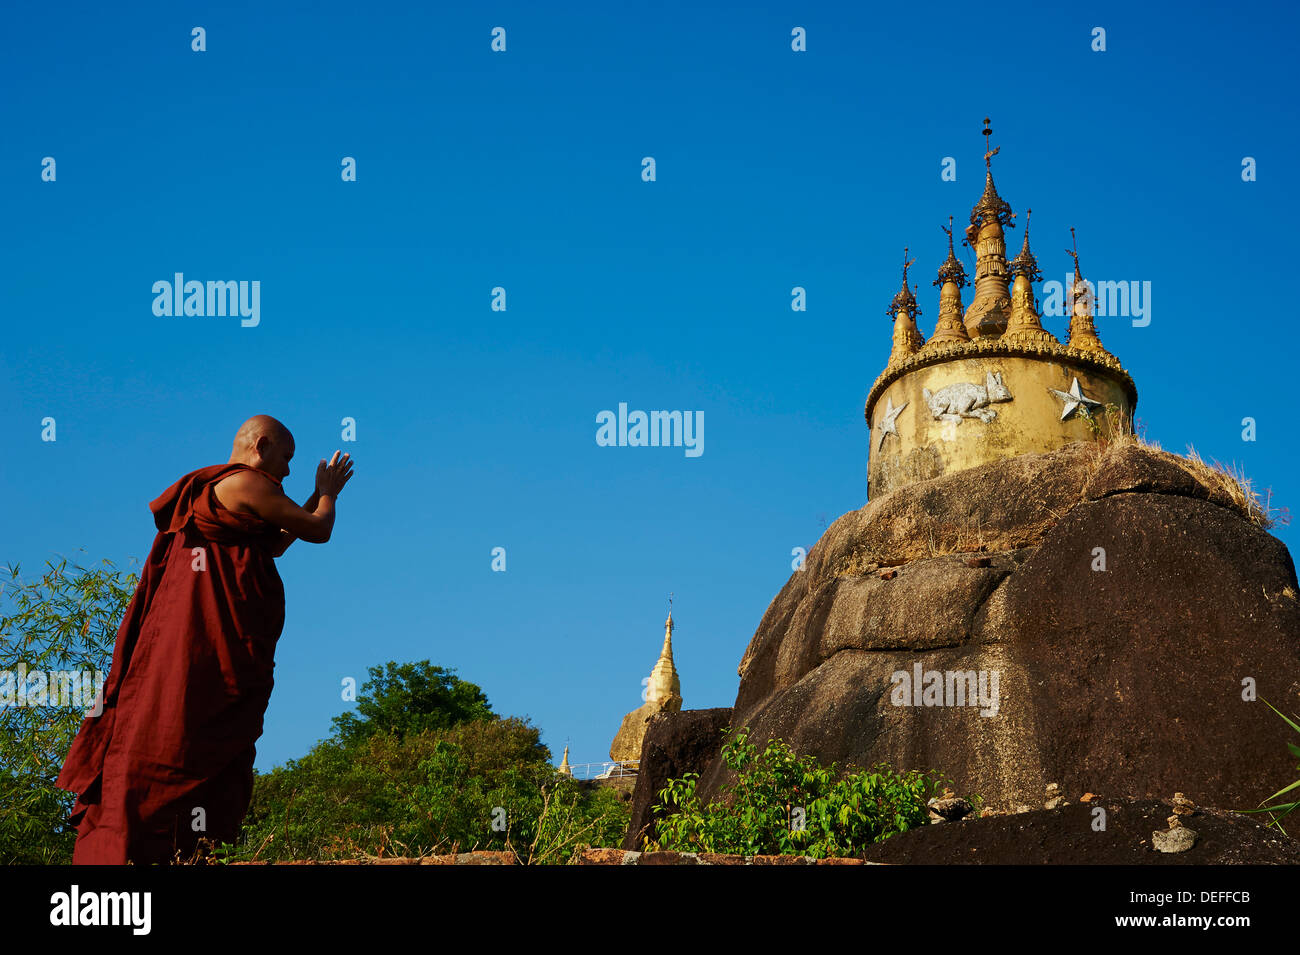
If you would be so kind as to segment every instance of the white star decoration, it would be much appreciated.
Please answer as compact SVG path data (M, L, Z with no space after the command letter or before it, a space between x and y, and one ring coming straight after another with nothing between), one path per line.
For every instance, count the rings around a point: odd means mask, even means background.
M1078 408L1082 407L1085 415L1091 416L1092 407L1100 407L1102 403L1090 398L1083 394L1077 377L1074 377L1070 392L1064 392L1054 389L1047 389L1053 394L1064 402L1064 406L1060 420L1064 420L1068 417Z
M885 412L880 425L877 430L880 436L878 447L882 446L886 435L891 433L898 436L896 425L897 417L908 404L907 402L895 409L892 404L892 398L888 398Z

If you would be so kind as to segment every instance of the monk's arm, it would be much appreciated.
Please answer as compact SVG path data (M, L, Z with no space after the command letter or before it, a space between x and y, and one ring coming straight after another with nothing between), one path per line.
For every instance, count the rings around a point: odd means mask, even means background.
M310 510L300 507L284 494L280 487L252 474L237 476L232 483L238 482L234 490L257 516L296 537L312 543L326 543L330 538L335 518L335 495L327 493L312 494L316 504Z
M288 530L282 530L276 546L272 552L275 557L281 556L297 537ZM319 498L319 492L315 490L303 505L303 509L313 513L317 509Z

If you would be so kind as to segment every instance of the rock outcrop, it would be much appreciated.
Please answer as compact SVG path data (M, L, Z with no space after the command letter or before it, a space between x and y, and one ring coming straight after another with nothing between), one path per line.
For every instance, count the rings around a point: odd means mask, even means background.
M1295 567L1285 545L1246 517L1229 484L1178 456L1130 442L1103 448L1083 441L1046 454L1025 454L901 488L837 519L769 606L739 666L741 681L730 723L750 728L755 739L779 738L826 763L940 771L962 795L979 794L991 808L1041 803L1045 784L1056 781L1068 792L1100 792L1138 798L1183 790L1199 805L1249 809L1294 778L1294 760L1284 748L1291 731L1263 704L1245 699L1250 689L1284 710L1295 708L1300 671L1300 608ZM699 784L703 797L715 793L729 774L715 752Z

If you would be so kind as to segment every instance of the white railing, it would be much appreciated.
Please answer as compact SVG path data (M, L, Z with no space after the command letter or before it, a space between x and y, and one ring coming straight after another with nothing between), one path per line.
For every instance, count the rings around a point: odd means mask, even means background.
M608 761L601 763L570 764L573 778L586 780L595 779L632 777L637 776L638 761L616 762Z

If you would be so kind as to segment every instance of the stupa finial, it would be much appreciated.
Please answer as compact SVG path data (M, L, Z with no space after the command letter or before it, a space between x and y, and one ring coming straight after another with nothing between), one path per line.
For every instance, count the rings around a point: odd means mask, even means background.
M982 134L985 138L985 152L984 157L986 161L986 170L991 173L991 158L999 152L1001 147L989 148L991 140L992 131L990 125L990 117L985 117L983 121L984 127Z
M1077 250L1077 242L1074 227L1070 227L1072 242L1072 248L1065 251L1073 258L1075 269L1075 280L1076 284L1082 281L1079 263L1079 256Z
M952 218L950 215L948 227L941 226L948 238L948 256L939 268L933 284L940 287L940 309L934 332L925 347L937 347L946 342L964 342L969 338L963 322L961 294L960 289L969 284L964 268L955 255L953 240Z
M967 286L969 282L962 264L955 256L952 222L954 217L949 216L949 223L947 227L941 225L941 229L947 234L948 244L948 256L939 268L936 279L932 284L940 287L947 282L953 282L960 288Z
M1014 276L1024 275L1031 282L1040 281L1042 277L1041 272L1035 256L1031 253L1029 240L1030 218L1032 214L1032 209L1027 209L1024 237L1020 253L1008 263L1008 270Z
M915 260L908 258L909 248L905 246L902 273L902 286L891 302L888 314L890 318L896 318L900 310L906 310L910 318L914 318L921 314L914 292L907 286L908 270Z
M1081 274L1075 229L1071 226L1072 249L1066 251L1072 256L1075 266L1075 278L1071 297L1073 304L1069 328L1068 346L1102 353L1108 355L1097 334L1092 310L1093 292L1091 284L1084 279Z
M973 244L979 230L986 222L996 220L1002 227L1013 227L1015 215L1010 206L997 192L991 172L991 158L1000 152L1000 147L988 148L988 138L993 134L986 116L983 134L986 138L986 150L984 156L986 163L986 180L983 194L972 210L970 221L972 228L967 230L967 239Z

